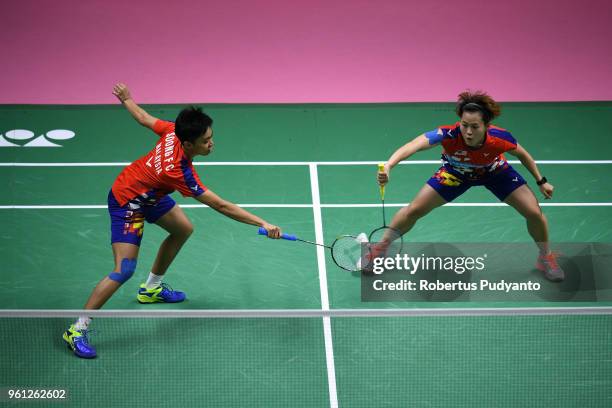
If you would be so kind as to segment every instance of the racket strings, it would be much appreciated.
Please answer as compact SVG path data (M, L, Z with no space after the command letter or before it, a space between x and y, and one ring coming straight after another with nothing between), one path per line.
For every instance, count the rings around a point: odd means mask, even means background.
M352 236L343 236L336 239L332 246L332 258L337 265L341 268L350 271L357 271L361 269L360 266L362 254L362 246L367 243L367 237L364 232L356 237Z

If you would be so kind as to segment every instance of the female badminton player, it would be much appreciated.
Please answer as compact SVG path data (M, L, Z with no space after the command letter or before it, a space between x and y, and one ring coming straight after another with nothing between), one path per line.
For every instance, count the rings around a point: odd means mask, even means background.
M409 231L419 219L434 209L454 200L473 186L484 186L500 200L513 207L525 218L528 232L539 247L539 255L536 262L536 266L548 280L558 282L564 280L564 273L557 263L556 256L549 248L548 223L534 194L524 179L506 160L504 153L517 157L534 178L545 199L551 199L554 187L540 173L534 159L516 140L509 131L493 125L491 121L501 114L501 107L487 93L466 91L460 94L456 106L456 112L460 120L452 125L442 126L420 135L395 151L377 175L377 180L380 185L385 185L389 180L391 170L401 161L420 151L430 149L436 146L442 146L442 165L420 190L409 205L397 212L389 225L404 234Z

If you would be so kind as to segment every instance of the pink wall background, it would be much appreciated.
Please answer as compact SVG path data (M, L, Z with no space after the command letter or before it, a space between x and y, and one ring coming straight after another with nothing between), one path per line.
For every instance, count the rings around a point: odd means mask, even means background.
M331 0L218 0L138 1L94 0L17 0L0 2L0 50L0 104L37 103L65 104L116 103L110 92L114 82L127 82L136 100L142 103L235 102L385 102L452 101L464 88L485 89L500 101L612 100L612 2L608 0L517 0L504 2L489 0L413 0L399 1Z

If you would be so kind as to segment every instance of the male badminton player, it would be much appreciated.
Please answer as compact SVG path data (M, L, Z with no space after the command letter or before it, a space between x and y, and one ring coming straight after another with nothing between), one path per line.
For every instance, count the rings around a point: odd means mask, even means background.
M385 185L389 180L390 171L401 161L420 151L442 145L442 165L420 190L410 204L396 213L390 225L404 234L410 230L419 219L438 207L454 200L473 186L484 186L500 200L515 208L526 220L528 232L539 247L539 255L536 262L536 266L548 280L556 282L564 280L564 272L557 263L556 256L549 248L549 237L547 221L534 194L522 176L509 165L504 156L506 152L518 158L534 178L545 199L551 199L554 187L541 175L535 162L531 156L516 140L509 131L493 125L490 122L501 114L501 107L487 93L466 91L460 94L456 106L456 112L461 120L453 125L442 126L420 135L394 152L377 176L378 184Z
M192 159L198 155L206 156L212 152L214 146L212 124L212 119L198 108L190 107L181 110L174 123L161 120L152 116L136 104L131 97L128 87L124 84L117 84L112 91L137 122L155 132L159 137L154 148L147 154L123 169L115 181L108 195L108 208L111 224L111 240L115 268L97 284L86 303L84 309L98 309L134 274L145 222L156 224L167 231L168 235L162 243L147 280L138 288L137 301L145 304L161 302L172 303L183 301L187 295L183 292L173 290L161 280L169 266L193 231L192 224L178 204L168 195L177 189L183 196L192 197L226 216L241 222L266 228L269 237L279 238L281 234L280 228L221 198L202 183L192 164ZM76 355L83 358L92 358L96 356L96 349L89 344L88 335L89 317L83 315L64 333L63 338Z

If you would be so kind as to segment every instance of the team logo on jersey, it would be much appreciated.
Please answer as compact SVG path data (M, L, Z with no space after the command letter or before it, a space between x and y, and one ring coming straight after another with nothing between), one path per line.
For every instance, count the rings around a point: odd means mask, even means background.
M65 129L57 129L51 130L42 135L35 137L35 133L26 129L13 129L0 134L0 147L62 147L62 145L55 142L71 139L75 137L75 132Z

